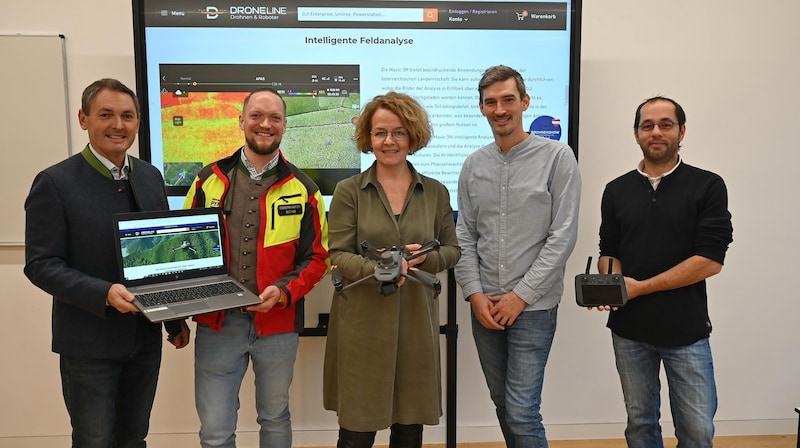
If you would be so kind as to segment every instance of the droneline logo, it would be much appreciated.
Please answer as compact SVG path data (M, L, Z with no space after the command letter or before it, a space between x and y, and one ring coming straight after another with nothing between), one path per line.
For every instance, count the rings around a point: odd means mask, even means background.
M205 14L207 20L217 20L221 15L226 14L230 20L279 20L281 16L288 15L288 8L285 6L231 6L227 9L220 10L218 7L208 5L204 10L200 8L199 12Z
M205 10L206 18L209 20L214 20L218 18L219 16L219 11L217 7L213 6L207 6Z

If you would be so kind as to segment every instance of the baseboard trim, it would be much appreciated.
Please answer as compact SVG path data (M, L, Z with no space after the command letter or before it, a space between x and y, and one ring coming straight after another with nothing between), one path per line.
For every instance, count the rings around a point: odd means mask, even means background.
M720 436L753 435L772 435L795 434L797 427L797 419L772 420L716 421L716 434ZM564 440L621 438L624 431L624 423L603 423L599 424L546 424L548 440ZM61 448L70 444L70 436L65 435L41 437L0 437L0 448ZM293 436L293 447L314 447L335 446L338 430L295 430ZM191 433L149 434L148 441L148 448L197 448L197 433ZM502 441L502 434L497 426L471 426L457 428L457 443ZM443 426L425 427L424 439L426 444L441 444L446 442L446 428ZM237 445L241 448L256 448L258 444L258 431L240 431L237 435ZM382 445L388 444L388 431L380 431L376 437L376 444ZM671 422L665 421L662 424L664 434L667 438L673 435L674 429Z

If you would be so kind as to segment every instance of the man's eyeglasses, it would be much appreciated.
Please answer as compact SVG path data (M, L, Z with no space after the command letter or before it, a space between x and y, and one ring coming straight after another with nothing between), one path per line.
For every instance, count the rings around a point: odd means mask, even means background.
M402 129L397 129L392 131L388 131L382 130L374 131L370 133L373 139L374 140L381 141L385 140L388 135L392 136L393 140L398 141L404 140L408 138L409 134L408 130Z
M648 132L652 132L656 126L662 131L669 131L679 124L671 121L664 121L659 123L649 123L641 124L637 127L639 131Z

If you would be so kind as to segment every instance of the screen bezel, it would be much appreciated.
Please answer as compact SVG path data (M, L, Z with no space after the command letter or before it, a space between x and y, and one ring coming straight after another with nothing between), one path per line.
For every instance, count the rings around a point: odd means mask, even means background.
M142 159L152 163L151 139L154 123L150 122L150 109L161 105L150 105L149 83L146 63L147 59L147 47L145 27L146 11L145 3L152 3L153 0L132 0L133 8L134 47L136 75L136 86L142 111L139 132L139 154ZM569 124L565 132L566 142L573 150L577 159L578 156L580 69L581 25L582 0L570 0L568 6L570 35L569 40L569 83L567 91L568 101L567 115ZM497 4L497 2L481 2L469 1L428 2L424 5L437 7L441 12L451 5L462 4L477 8L482 4ZM421 4L420 2L402 1L363 0L358 2L345 2L341 4L367 4L381 6ZM184 196L190 187L166 185L168 196ZM545 5L549 2L508 2L522 5L537 4ZM314 4L306 0L290 1L292 5ZM486 55L475 55L476 59L486 59ZM333 28L341 28L344 24L329 25ZM487 142L491 139L491 133L486 130ZM364 103L370 99L362 96L361 101ZM406 28L414 28L418 26L402 25ZM298 27L309 27L307 23ZM157 167L163 173L164 167ZM455 195L451 187L451 196ZM551 2L554 4L563 2ZM456 199L452 197L454 204Z

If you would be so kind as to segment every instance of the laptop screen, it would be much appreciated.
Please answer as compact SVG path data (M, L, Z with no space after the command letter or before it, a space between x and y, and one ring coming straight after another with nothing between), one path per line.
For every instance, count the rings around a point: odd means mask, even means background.
M121 272L123 283L129 286L144 285L227 273L222 243L222 225L220 209L205 209L174 210L117 214L114 219L117 241L118 260Z

